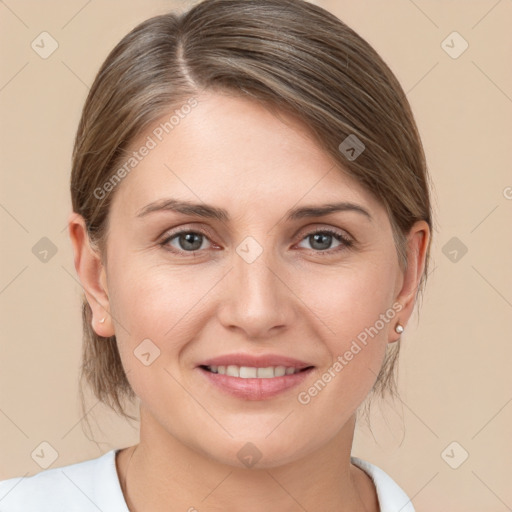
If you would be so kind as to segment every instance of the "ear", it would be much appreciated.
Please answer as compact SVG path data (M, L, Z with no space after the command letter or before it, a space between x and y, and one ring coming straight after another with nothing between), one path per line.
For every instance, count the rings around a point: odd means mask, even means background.
M74 253L74 265L85 293L88 302L92 310L93 316L92 323L92 327L98 336L109 337L114 335L114 331L111 319L107 285L106 282L106 271L101 262L101 258L99 252L91 247L87 230L83 217L75 212L73 212L69 215L68 222L68 227ZM105 318L104 323L99 323L102 318Z
M419 284L424 271L427 251L430 234L430 230L428 225L424 220L415 222L407 236L407 268L405 272L399 274L397 281L397 288L400 291L393 302L401 304L402 308L396 315L396 322L391 330L389 334L389 343L397 341L402 334L396 333L395 328L398 323L405 327L411 316L414 309Z

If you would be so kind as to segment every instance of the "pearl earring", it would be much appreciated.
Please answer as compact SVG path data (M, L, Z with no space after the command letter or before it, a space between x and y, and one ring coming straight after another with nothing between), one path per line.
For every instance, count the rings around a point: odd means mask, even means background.
M104 322L106 318L105 316L104 318L100 320L100 323L104 323Z
M395 331L399 334L403 333L404 329L404 328L401 324L397 324L395 328Z

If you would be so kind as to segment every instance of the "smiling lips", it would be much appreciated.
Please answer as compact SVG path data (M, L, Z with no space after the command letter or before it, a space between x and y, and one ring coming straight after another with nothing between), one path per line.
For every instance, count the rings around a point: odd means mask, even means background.
M303 370L292 367L279 366L259 367L254 367L231 365L226 366L224 365L214 365L203 367L214 373L233 377L246 378L272 378L297 373Z
M244 354L233 354L218 357L205 361L197 367L215 386L233 396L247 400L261 400L271 398L303 381L315 366L296 359L275 355L265 355L255 356Z

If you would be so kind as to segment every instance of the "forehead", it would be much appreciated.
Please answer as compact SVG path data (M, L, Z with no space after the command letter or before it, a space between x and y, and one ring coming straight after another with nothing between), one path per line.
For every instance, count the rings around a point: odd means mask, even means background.
M313 203L318 201L331 202L342 200L364 202L370 209L379 207L372 195L346 174L334 160L314 140L304 125L295 118L282 112L274 113L257 103L244 98L209 92L196 97L196 106L172 117L177 109L169 111L152 125L131 144L130 151L139 154L131 157L134 165L115 190L112 208L122 215L132 217L145 205L160 198L169 197L218 205L228 209L235 208L234 215L241 214L240 207L256 206L259 211L288 208L299 202Z

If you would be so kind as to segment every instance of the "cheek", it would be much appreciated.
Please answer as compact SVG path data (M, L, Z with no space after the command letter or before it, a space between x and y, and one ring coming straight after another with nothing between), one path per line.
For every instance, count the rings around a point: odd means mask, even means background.
M380 369L388 342L388 334L396 322L396 312L392 307L395 272L392 266L385 268L381 266L366 265L359 268L343 269L321 285L308 288L306 303L313 305L312 309L317 320L319 335L328 349L330 358L329 375L325 375L325 380L338 382L341 393L358 391L364 399L365 393L371 389Z
M379 266L366 264L339 269L327 276L304 280L302 288L299 292L304 301L317 317L323 321L328 332L336 339L344 340L348 337L355 336L361 331L373 325L392 305L395 277L395 269L391 266Z
M144 265L140 261L138 266L134 264L129 269L125 267L123 275L119 274L115 276L115 295L112 306L114 317L116 321L115 331L122 363L132 385L138 394L144 394L144 390L149 391L152 380L161 384L159 379L169 380L169 376L163 370L175 368L183 362L182 354L190 340L193 340L201 329L208 293L216 279L196 272L197 279L191 280L191 269L184 266L172 268L168 265Z
M168 268L140 266L136 269L134 264L130 269L124 268L125 275L116 275L115 288L116 292L113 298L112 308L115 318L115 330L121 361L131 386L138 396L150 401L156 390L168 390L169 405L176 397L174 381L166 371L172 362L179 359L183 341L187 339L187 334L183 332L189 324L187 315L198 300L192 290L196 289Z
M191 272L184 267L172 269L167 265L150 266L141 264L137 265L135 260L129 268L125 266L122 276L120 272L115 275L115 295L113 299L116 313L116 318L132 336L151 335L159 340L168 339L177 323L182 321L193 307L208 290L207 282L202 288L201 279L191 281Z

